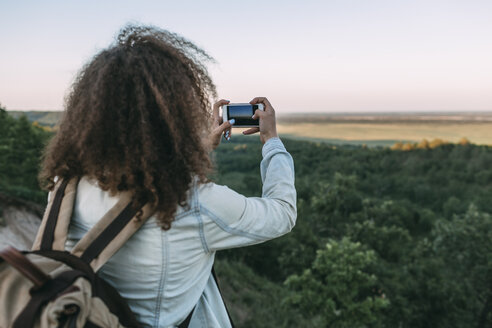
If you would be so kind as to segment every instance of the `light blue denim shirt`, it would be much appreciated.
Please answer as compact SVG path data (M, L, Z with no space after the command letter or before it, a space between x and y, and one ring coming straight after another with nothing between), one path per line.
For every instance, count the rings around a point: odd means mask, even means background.
M278 237L289 232L296 223L296 193L294 185L294 167L292 158L279 138L270 138L262 148L263 158L260 165L261 176L263 184L262 197L245 197L226 187L211 183L193 186L188 193L189 208L179 207L170 230L162 231L156 223L155 215L151 217L99 271L100 276L116 288L125 299L144 327L175 327L186 318L196 304L190 327L230 327L226 311L211 273L215 252L219 250L256 244ZM90 181L83 177L78 184L73 215L65 248L70 251L76 243L118 200L99 188L96 182Z

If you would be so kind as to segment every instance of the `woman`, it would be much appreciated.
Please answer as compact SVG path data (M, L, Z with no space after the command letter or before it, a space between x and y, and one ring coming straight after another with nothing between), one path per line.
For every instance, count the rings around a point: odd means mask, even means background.
M260 127L247 130L244 134L260 133L263 157L260 167L263 184L263 197L245 197L224 186L217 185L206 179L212 168L209 152L218 146L223 135L230 136L231 122L221 122L218 107L229 102L222 99L213 105L212 116L208 111L210 97L215 96L215 88L202 61L212 59L192 43L174 34L154 28L129 26L121 31L116 43L99 53L80 72L67 99L65 112L58 131L45 151L40 179L48 190L52 190L57 177L65 178L80 177L68 236L65 248L70 251L76 243L118 200L118 192L131 191L135 196L135 207L151 202L157 211L99 271L101 277L114 286L126 300L144 327L175 327L192 313L190 327L229 327L230 323L216 285L210 274L216 250L256 244L283 235L291 230L296 220L296 198L293 161L277 135L274 109L266 98L254 98L251 104L264 103L265 111L257 111L254 116L260 120Z

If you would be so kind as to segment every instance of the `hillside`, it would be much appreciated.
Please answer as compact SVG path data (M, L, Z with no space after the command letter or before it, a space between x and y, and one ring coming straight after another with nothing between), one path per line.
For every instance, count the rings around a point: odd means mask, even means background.
M298 204L297 225L290 234L264 244L219 252L217 256L219 277L238 327L466 327L488 327L492 325L492 262L492 166L492 147L469 144L441 144L435 147L402 150L298 141L285 138L284 142L295 161ZM47 195L37 187L36 175L40 152L50 134L21 118L17 120L0 112L0 128L9 133L1 138L0 191L12 197L30 200L44 207ZM217 168L212 179L248 196L261 196L259 165L261 158L261 145L257 137L245 137L234 135L230 142L223 142L213 155Z
M30 249L35 238L44 209L41 205L10 196L0 193L0 249L10 245L22 250L26 250Z
M40 125L52 127L56 126L61 119L63 112L61 111L9 111L7 112L15 118L19 118L20 116L25 115L30 122L38 122Z

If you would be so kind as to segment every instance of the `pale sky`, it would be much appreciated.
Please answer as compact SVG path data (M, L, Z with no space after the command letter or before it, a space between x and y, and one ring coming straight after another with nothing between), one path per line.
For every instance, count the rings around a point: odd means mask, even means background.
M257 96L267 96L278 112L451 111L492 111L492 0L383 0L223 1L149 1L11 1L0 1L0 103L8 109L62 110L64 97L77 71L97 52L110 44L120 28L128 22L151 24L178 33L196 43L216 59L218 63L209 67L220 97L236 102L246 102Z

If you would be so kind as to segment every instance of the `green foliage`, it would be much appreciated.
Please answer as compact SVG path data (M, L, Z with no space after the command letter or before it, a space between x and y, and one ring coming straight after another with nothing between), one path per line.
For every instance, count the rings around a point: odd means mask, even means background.
M287 301L296 307L300 308L305 315L312 317L318 316L322 318L322 327L346 328L369 327L382 327L382 310L389 305L389 301L379 288L377 277L369 272L368 268L376 263L376 254L372 251L364 250L360 243L351 242L348 238L344 238L340 241L332 240L326 244L326 248L318 251L316 258L310 269L305 270L301 276L293 275L287 279L286 285L296 292L288 297Z
M437 223L434 233L434 246L436 255L443 260L445 267L443 271L443 285L448 289L455 300L448 319L450 325L457 321L467 320L476 323L478 327L490 327L492 320L492 215L478 211L475 205L470 205L466 213L462 215L457 215L451 220L441 220Z
M285 305L281 300L288 297L290 292L278 284L274 283L267 279L259 276L248 266L236 261L217 260L215 266L219 276L220 283L226 303L230 306L231 315L234 319L237 326L258 328L265 327L314 327L317 321L310 319L305 319L297 309L293 309Z
M465 212L466 208L465 204L462 203L457 197L453 196L451 196L443 205L443 213L446 218L451 219L452 219L453 215L457 214L461 214Z
M304 319L314 320L312 326L418 327L486 327L492 324L491 313L490 263L492 196L492 148L467 144L441 144L433 149L429 146L402 152L383 148L343 147L287 140L283 141L294 159L296 170L296 187L298 194L298 220L293 232L281 238L256 246L223 252L217 257L232 259L244 263L264 279L277 283L287 280L292 292L287 298L292 309L300 308ZM260 185L248 186L243 179L259 173L261 144L249 138L234 137L232 142L222 144L216 152L217 182L231 186L246 195L261 196ZM359 271L367 277L377 277L376 281L364 280L375 284L375 291L365 289L346 272L344 277L337 276L335 266L343 259L357 253L366 254L371 261ZM348 316L330 324L329 320L340 307L359 309L364 298L348 297L338 301L340 286L358 287L352 290L375 300L384 293L384 307L367 307L366 316ZM344 242L359 245L357 250L339 246ZM469 213L470 204L474 204L475 217ZM320 265L331 271L324 271L313 268ZM327 243L333 247L329 252L323 245ZM321 263L320 256L328 262L325 267ZM272 303L279 301L276 295L271 297Z
M25 116L20 116L17 120L9 115L4 108L0 108L0 191L15 196L41 203L45 202L46 194L39 189L37 178L39 167L41 152L45 145L51 134L38 127L32 125Z
M345 176L336 171L333 183L319 182L317 188L318 192L311 197L311 206L315 212L321 214L315 221L319 234L323 236L337 236L344 235L343 227L347 218L353 213L360 211L362 207L362 198L356 187L357 179L355 175Z
M221 252L218 256L218 273L224 284L225 294L239 327L444 327L492 327L492 165L492 147L472 145L464 141L459 144L441 144L433 149L428 141L402 152L388 149L332 145L284 139L284 143L295 160L298 215L296 227L287 235L263 244ZM41 150L52 135L21 116L15 119L0 108L0 192L44 203L47 195L39 189L37 179ZM258 138L234 136L230 142L224 142L213 155L218 167L212 179L248 196L261 196L261 180L259 172L261 145Z

